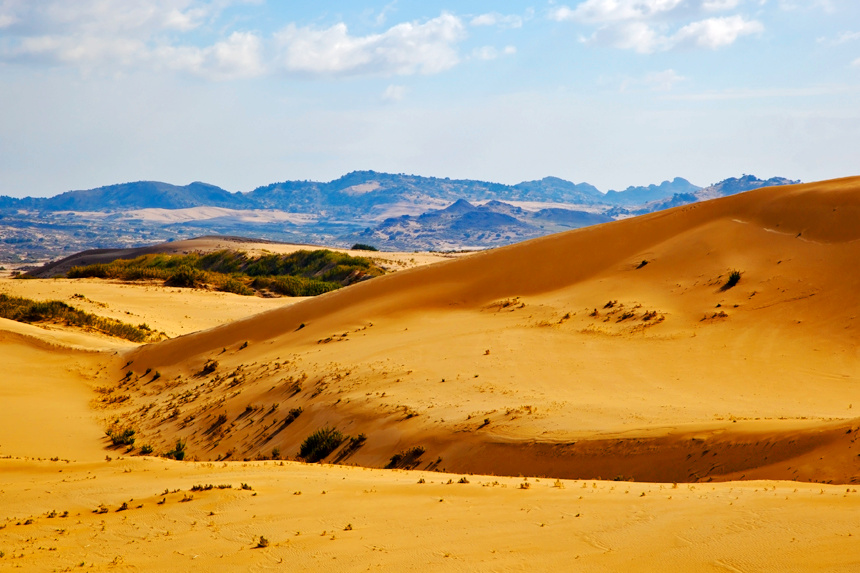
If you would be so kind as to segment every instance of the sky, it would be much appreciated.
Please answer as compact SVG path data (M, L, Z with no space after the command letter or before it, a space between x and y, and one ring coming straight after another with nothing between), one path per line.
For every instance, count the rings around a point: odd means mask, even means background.
M332 180L357 169L511 183L555 176L607 190L683 177L701 186L744 174L812 181L860 174L860 3L856 0L582 0L531 2L512 1L364 0L317 2L249 0L0 0L0 196L45 196L128 181L155 180L178 184L203 181L237 192L285 180Z

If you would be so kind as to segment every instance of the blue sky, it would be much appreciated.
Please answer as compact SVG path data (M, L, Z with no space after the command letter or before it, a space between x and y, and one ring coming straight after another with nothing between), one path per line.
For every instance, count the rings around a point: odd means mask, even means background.
M39 196L127 181L158 180L181 184L200 179L236 192L289 179L329 180L358 169L515 183L550 175L593 184L603 190L658 182L680 175L702 186L742 173L813 180L860 174L860 3L855 0L578 0L547 2L344 1L315 3L221 0L0 0L0 195Z

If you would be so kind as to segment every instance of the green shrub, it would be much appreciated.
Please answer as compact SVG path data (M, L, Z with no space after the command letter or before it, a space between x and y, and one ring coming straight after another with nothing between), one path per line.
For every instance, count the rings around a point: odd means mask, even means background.
M188 264L184 264L171 274L165 283L165 285L186 288L195 288L201 286L203 282L203 273L197 269Z
M142 455L147 455L152 454L154 450L152 446L148 444L144 444L146 445L141 446L140 453Z
M255 292L241 281L233 277L228 277L218 285L217 290L245 296L253 296Z
M328 427L324 427L316 431L307 437L301 445L299 453L299 457L303 458L307 463L315 463L325 458L339 446L345 439L342 433L336 429Z
M727 281L721 288L722 291L725 291L735 286L739 281L741 277L741 273L737 270L732 270Z
M186 443L180 439L177 439L174 449L165 453L165 456L177 460L183 460L186 454Z
M106 431L106 435L111 439L112 445L117 446L123 445L132 446L135 441L135 430L130 428L126 428L122 430L115 429L113 426Z
M418 465L419 459L426 450L420 446L416 446L400 452L391 457L389 462L385 467L388 469L401 468L408 469L412 469Z
M379 250L375 247L367 244L359 243L355 243L357 244L352 245L351 250L377 251Z

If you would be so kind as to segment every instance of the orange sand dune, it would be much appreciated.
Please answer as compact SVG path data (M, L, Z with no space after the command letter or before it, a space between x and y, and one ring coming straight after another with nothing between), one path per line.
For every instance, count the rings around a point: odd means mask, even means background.
M860 480L855 451L858 357L856 316L860 254L860 177L819 183L766 189L641 217L564 233L388 276L224 326L132 351L124 359L132 373L119 384L118 392L132 392L141 431L161 448L177 438L188 439L190 453L201 459L268 457L273 449L293 456L307 434L328 423L352 435L367 434L366 445L347 458L351 462L381 467L397 452L418 445L426 451L418 467L574 478L615 477L669 481L755 477L848 483ZM721 290L733 268L743 273L737 287ZM291 424L283 425L285 410L301 407L304 413ZM201 374L207 359L219 362L215 371ZM146 368L161 373L158 382L145 375ZM228 422L211 427L222 414Z

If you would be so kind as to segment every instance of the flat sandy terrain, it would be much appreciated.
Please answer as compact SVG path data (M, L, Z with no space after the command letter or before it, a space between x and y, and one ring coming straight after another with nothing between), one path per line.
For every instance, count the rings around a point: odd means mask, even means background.
M860 354L860 272L860 177L753 192L549 237L395 273L294 304L216 293L78 281L11 281L33 292L81 293L98 314L127 313L176 338L138 347L83 333L0 322L0 409L0 568L130 570L328 570L856 571L860 563L860 443ZM347 441L326 458L346 466L293 462L305 437L326 426L365 440L352 450ZM114 422L137 431L134 451L110 446L103 430ZM163 454L179 439L186 443L188 462L136 455L144 444ZM413 471L381 469L396 456ZM742 273L736 286L724 287L733 269Z

